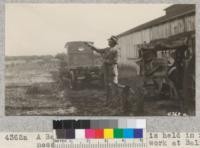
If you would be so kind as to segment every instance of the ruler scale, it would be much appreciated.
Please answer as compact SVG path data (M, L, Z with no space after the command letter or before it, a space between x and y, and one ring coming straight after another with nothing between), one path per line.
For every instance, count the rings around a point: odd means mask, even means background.
M89 143L85 144L87 143L74 144L64 143L56 143L55 146L55 148L146 148L146 144L142 143L143 144L126 143L116 144L103 143L99 144L98 143L96 144L92 143L94 144Z

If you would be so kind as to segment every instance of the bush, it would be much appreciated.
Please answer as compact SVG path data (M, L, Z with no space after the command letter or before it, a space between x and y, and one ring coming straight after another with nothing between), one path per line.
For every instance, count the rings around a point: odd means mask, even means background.
M63 53L59 53L54 57L57 59L62 60L60 61L65 61L67 64L67 54Z

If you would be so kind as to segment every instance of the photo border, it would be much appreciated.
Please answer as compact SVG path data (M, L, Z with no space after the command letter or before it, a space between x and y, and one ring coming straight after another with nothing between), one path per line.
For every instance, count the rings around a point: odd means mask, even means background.
M0 0L0 63L0 117L0 132L4 131L6 132L10 131L31 132L38 132L36 131L45 132L52 131L52 120L67 119L117 119L121 118L146 119L147 121L147 131L151 132L174 131L179 132L195 131L196 132L200 131L200 99L199 101L200 95L200 69L197 65L200 64L200 40L198 41L200 38L200 0L106 0L101 0L103 1L97 0L93 1L93 0L37 0L8 0L6 1ZM49 3L55 4L56 3L64 3L62 4L71 3L85 3L83 4L92 3L105 3L112 4L110 3L121 4L133 4L138 3L136 4L143 3L141 4L148 3L160 3L189 4L196 4L196 63L196 116L177 117L159 116L132 116L134 117L126 116L100 116L96 117L92 116L36 116L4 116L5 112L5 83L4 74L5 68L4 64L5 46L5 3L38 3L42 4Z

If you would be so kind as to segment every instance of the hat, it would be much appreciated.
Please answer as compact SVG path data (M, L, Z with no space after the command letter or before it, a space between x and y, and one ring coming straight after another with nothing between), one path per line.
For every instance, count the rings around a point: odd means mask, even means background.
M107 40L112 40L116 42L117 43L118 42L118 38L116 36L112 36Z

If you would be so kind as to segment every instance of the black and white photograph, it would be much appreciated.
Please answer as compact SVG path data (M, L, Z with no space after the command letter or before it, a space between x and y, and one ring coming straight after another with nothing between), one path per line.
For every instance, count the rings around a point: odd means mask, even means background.
M169 4L171 3L150 4L70 4L9 3L5 5L5 115L8 116L195 116L195 61L196 51L195 18L195 4Z

